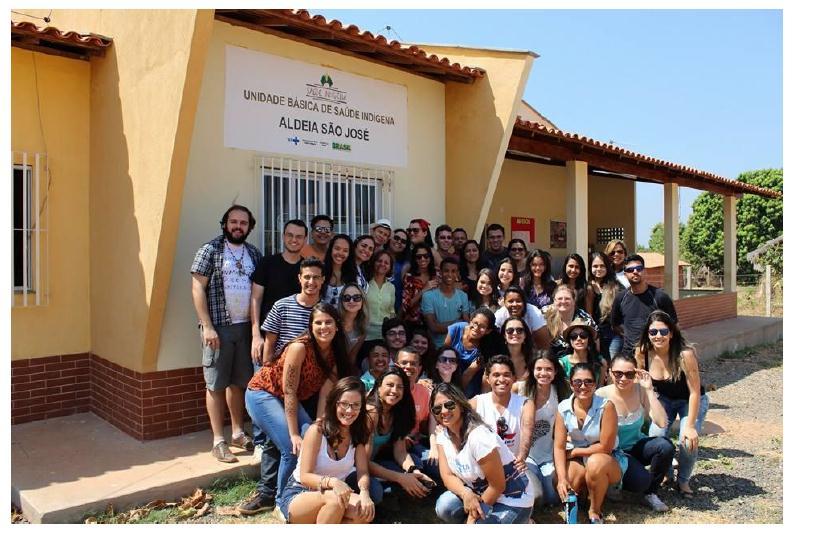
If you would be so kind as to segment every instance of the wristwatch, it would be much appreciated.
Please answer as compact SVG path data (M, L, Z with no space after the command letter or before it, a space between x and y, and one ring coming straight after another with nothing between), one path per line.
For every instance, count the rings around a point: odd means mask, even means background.
M406 473L412 473L416 471L420 471L422 469L416 465L411 465L406 471Z

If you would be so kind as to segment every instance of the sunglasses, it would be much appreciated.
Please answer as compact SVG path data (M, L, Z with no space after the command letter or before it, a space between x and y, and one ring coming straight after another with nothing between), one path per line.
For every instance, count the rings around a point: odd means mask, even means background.
M453 364L457 363L457 358L455 357L440 356L438 359L438 362L444 364L448 363Z
M395 236L391 238L393 239L392 240L400 244L407 244L408 240L400 237Z
M619 380L620 379L624 377L625 377L630 380L634 379L636 376L636 371L625 371L627 372L619 371L613 371L615 370L611 371L611 372L614 378Z
M417 260L425 259L429 259L431 255L423 253L421 254L416 254L415 256Z
M524 332L524 328L522 327L509 327L505 329L505 333L509 335L519 334L523 334Z
M409 226L408 231L410 233L419 233L421 230L421 228L410 228Z
M647 333L651 336L658 336L659 333L659 335L664 337L668 336L670 332L670 328L650 328Z
M635 265L637 266L626 267L624 268L624 272L629 273L633 273L637 272L638 273L644 270L644 266L640 265Z
M437 235L437 240L452 240L452 236L448 235L439 235L438 237Z
M614 250L610 252L610 255L616 255L620 254L621 255L625 255L626 252L623 250Z
M585 340L589 338L589 334L585 331L574 331L569 335L569 339L572 340L583 339Z
M595 379L575 379L571 381L571 385L575 388L581 388L582 386L591 387L595 385Z
M512 252L523 252L527 251L523 248L519 247L514 247L509 249Z
M431 408L431 412L435 415L441 414L443 406L447 411L453 411L456 407L456 402L452 400L448 400L443 403L435 405Z
M343 295L341 298L342 301L346 303L351 302L361 302L363 298L362 294L355 294L353 295Z
M318 233L325 234L331 233L331 228L327 227L319 226L313 228L313 231Z

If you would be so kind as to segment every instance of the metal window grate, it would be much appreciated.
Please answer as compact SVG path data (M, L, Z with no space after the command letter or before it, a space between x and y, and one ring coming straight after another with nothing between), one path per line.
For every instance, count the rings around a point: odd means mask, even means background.
M367 234L370 224L383 217L389 217L392 210L391 186L394 171L286 158L270 157L259 159L260 178L263 195L261 218L263 229L263 250L265 254L276 253L283 250L282 238L283 226L289 219L300 219L309 224L312 217L318 214L326 214L334 220L334 233L346 233L353 239L362 234Z
M48 263L47 259L48 243L48 183L47 178L49 174L47 154L19 152L12 151L11 163L12 237L12 307L27 307L48 305Z

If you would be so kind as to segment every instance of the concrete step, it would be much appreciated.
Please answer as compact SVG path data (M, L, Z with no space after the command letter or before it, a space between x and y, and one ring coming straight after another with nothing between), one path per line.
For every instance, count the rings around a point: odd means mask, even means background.
M232 449L240 461L232 464L218 462L211 456L212 436L210 430L153 441L139 442L91 413L81 414L11 426L11 471L12 501L31 523L78 523L89 513L104 511L110 503L116 511L158 499L174 500L191 493L198 487L206 487L217 479L244 475L251 479L258 479L259 465L249 452Z
M783 319L772 317L739 316L735 318L702 325L684 330L683 334L689 343L694 343L700 360L709 360L715 358L724 352L735 351L748 347L774 342L782 338L783 330Z

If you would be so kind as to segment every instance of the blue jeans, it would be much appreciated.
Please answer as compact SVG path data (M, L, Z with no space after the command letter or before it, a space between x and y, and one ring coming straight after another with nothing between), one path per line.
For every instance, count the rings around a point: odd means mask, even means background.
M613 334L612 338L610 339L609 344L608 351L610 359L622 351L623 345L623 337L617 334Z
M297 463L297 456L292 453L292 447L285 415L283 399L262 390L247 390L245 396L245 402L248 413L255 423L268 438L280 454L280 462L276 480L267 479L267 483L262 488L259 482L259 492L265 495L272 495L273 489L277 499L281 497L284 488ZM297 422L301 435L305 433L312 421L302 405L298 405ZM269 463L263 463L274 457L267 450L271 446L265 446L262 456L261 473L271 469ZM276 488L271 486L276 481Z
M514 507L499 503L495 503L491 512L486 504L482 503L482 509L485 515L484 519L476 522L482 524L528 524L532 511L532 507ZM436 501L435 509L438 517L446 523L457 524L465 523L467 518L462 500L450 491L445 491Z
M530 481L530 486L537 504L552 505L557 505L562 502L554 486L555 474L553 462L545 462L540 465L536 464L532 459L527 458L526 462L528 470L528 477Z
M260 476L256 489L259 494L268 498L276 498L277 494L277 486L278 472L280 460L280 453L277 448L272 443L268 441L267 437L252 419L252 432L254 445L262 450L260 465ZM263 366L253 363L255 373Z
M666 428L660 428L652 422L649 432L649 436L667 436L669 429L676 418L680 417L679 435L678 474L677 479L679 483L688 483L698 456L698 447L693 452L687 449L683 441L683 432L687 423L689 403L687 399L671 399L663 397L658 397L667 414L668 424ZM709 397L704 393L700 398L698 415L694 425L698 434L702 432L702 425L709 407Z
M628 457L628 466L622 480L623 489L630 492L651 494L656 492L671 467L675 449L671 441L664 437L648 437L640 439L630 450L625 451ZM645 470L645 465L649 465L649 472Z
M433 464L429 463L429 459L430 449L419 443L415 444L408 450L414 462L425 474L436 482L438 486L442 485L441 475L439 470L438 461Z

